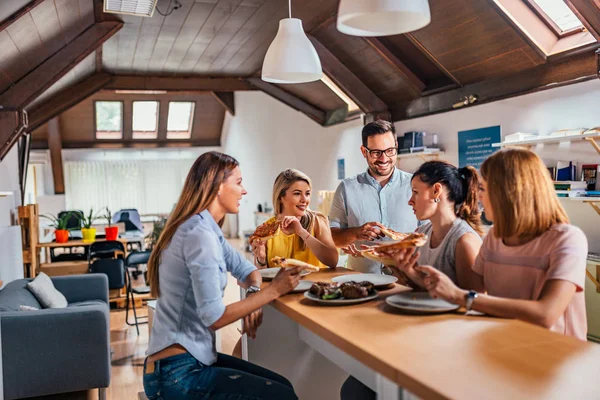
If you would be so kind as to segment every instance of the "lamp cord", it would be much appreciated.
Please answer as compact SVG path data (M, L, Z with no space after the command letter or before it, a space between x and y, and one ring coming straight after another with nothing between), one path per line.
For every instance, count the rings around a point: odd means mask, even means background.
M293 18L291 16L291 0L289 0L289 18Z
M155 7L155 8L158 13L163 16L168 16L174 11L178 9L182 6L179 0L175 0L173 8L165 13L163 13L159 10L158 5L157 3ZM168 8L167 9L168 11Z

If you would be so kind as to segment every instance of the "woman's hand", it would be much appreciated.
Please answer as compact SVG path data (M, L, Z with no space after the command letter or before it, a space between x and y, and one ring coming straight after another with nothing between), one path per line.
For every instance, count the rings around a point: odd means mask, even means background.
M430 266L417 266L413 268L425 276L423 279L425 287L433 298L440 298L451 303L464 306L466 291L457 287L447 275Z
M255 259L259 262L257 263L262 264L266 265L264 267L259 265L258 267L261 268L266 268L267 261L266 258L266 243L263 241L258 239L253 241L251 245L252 249L252 254L253 252Z
M258 329L262 322L262 309L259 309L244 317L243 322L242 334L246 334L253 339L256 337L256 333Z
M272 290L276 291L277 297L288 293L295 288L298 284L301 277L300 273L303 268L297 267L295 268L282 268L275 277L269 286Z
M418 259L420 255L420 252L416 251L412 248L405 248L401 249L393 250L386 251L381 253L394 259L395 263L395 268L399 270L408 276L411 277L415 276L416 272L415 272L414 268L417 264Z
M289 235L293 233L303 238L307 236L307 231L303 228L298 218L293 216L287 216L282 219L281 224L281 229L285 235Z

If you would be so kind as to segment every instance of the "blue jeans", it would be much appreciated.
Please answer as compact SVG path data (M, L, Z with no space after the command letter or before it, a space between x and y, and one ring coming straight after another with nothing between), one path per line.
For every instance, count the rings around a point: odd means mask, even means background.
M243 360L219 353L216 362L209 366L202 364L189 354L186 353L155 361L153 372L147 373L147 359L144 365L144 375L143 380L145 392L149 400L218 399L279 399L284 400L297 398L291 383L285 378L273 372Z

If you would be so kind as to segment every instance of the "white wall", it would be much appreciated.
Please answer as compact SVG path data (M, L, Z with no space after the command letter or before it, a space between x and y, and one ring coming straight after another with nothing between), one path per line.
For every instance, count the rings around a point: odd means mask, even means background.
M315 203L317 190L335 190L339 182L337 178L337 157L345 157L346 177L360 173L366 166L360 154L361 132L362 125L360 119L331 127L324 128L304 115L261 92L235 92L236 116L232 117L228 114L223 128L222 147L224 152L234 157L240 162L244 184L249 194L244 198L240 211L239 230L247 230L255 228L253 212L257 210L257 205L267 202L271 207L272 185L277 175L286 168L296 168L307 174L313 180L313 208L317 208Z
M520 131L544 134L561 129L576 128L590 128L600 126L600 80L586 82L456 111L395 123L398 134L409 131L424 131L438 134L440 146L446 151L444 159L458 165L458 131L497 125L501 125L503 136ZM590 163L600 164L600 156L590 144L582 141L578 143L572 143L570 147L554 144L548 144L534 149L548 165L555 165L556 160L577 161L581 164ZM600 216L588 205L576 201L563 200L562 202L573 224L581 228L587 235L590 251L600 252ZM589 332L594 335L600 337L600 293L596 293L590 281L586 279L586 297L588 316ZM595 267L588 266L591 272L595 275ZM410 170L414 165L407 165Z
M11 225L11 214L12 212L16 213L16 208L20 203L19 167L17 146L14 146L0 163L0 192L13 192L13 196L0 197L0 226L6 226Z

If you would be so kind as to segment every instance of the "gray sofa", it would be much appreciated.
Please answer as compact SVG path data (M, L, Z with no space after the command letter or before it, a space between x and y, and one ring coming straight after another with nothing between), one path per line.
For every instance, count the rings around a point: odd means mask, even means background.
M105 388L109 387L111 371L108 293L108 280L105 274L86 274L84 275L52 277L53 284L66 298L69 304L67 308L59 309L42 309L38 301L26 287L28 279L18 280L8 283L0 292L1 341L4 399L8 400L93 389L98 387L101 400L105 395ZM18 311L21 305L36 307L40 311Z

